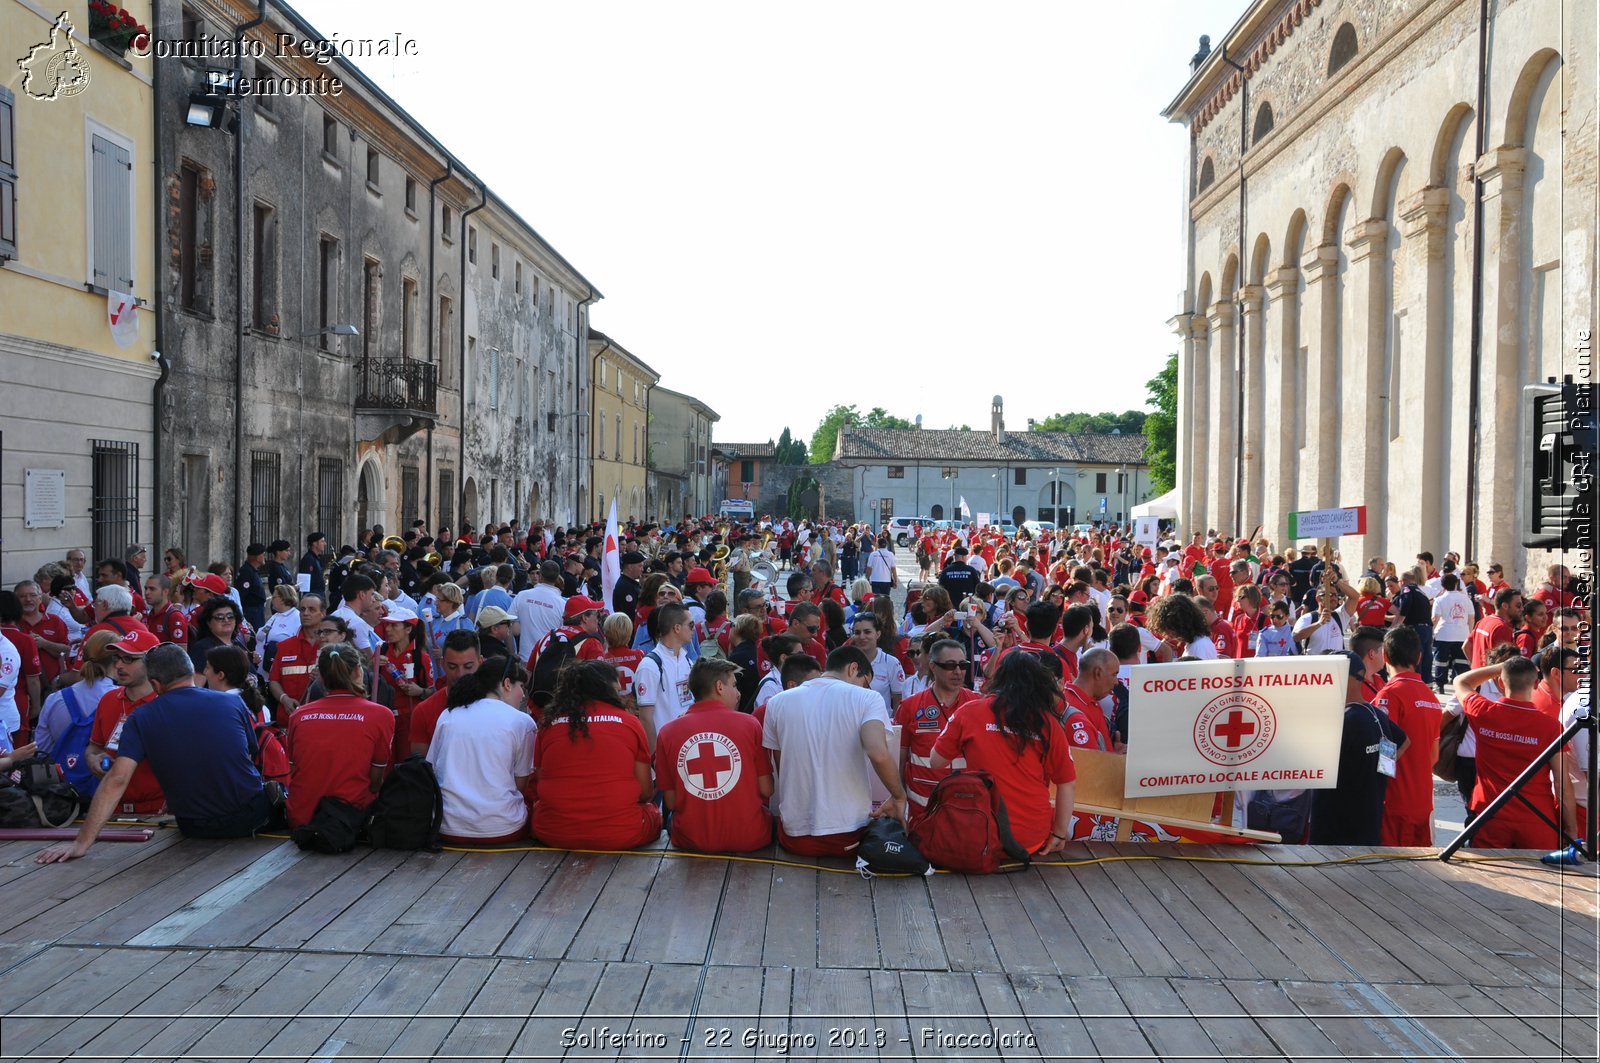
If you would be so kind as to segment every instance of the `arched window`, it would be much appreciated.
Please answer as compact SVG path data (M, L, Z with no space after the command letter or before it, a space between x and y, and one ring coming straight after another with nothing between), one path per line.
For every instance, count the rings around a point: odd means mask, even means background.
M1355 30L1351 23L1347 22L1340 25L1334 36L1328 67L1328 76L1332 76L1345 66L1358 54L1359 48Z
M1259 107L1255 118L1251 144L1258 144L1274 128L1274 115L1270 103L1264 101Z
M1208 157L1203 161L1197 186L1197 192L1202 192L1210 186L1214 181L1214 167L1212 159Z

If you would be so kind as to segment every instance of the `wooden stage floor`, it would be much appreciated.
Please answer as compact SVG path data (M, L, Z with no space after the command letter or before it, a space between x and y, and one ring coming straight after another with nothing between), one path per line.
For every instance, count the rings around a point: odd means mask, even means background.
M1441 864L1436 860L1294 867L1291 862L1353 855L1329 849L1096 846L1075 856L1246 856L1269 863L1118 861L997 876L874 879L757 862L543 852L309 855L282 841L196 842L165 831L146 844L99 844L84 861L45 868L31 862L41 843L0 844L0 1059L591 1059L809 1058L1594 1060L1596 1056L1596 878L1588 867L1561 872L1528 862Z

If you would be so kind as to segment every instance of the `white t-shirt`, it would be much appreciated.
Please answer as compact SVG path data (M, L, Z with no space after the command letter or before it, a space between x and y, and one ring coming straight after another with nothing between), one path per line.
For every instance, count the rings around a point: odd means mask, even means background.
M913 673L906 677L901 687L901 696L902 700L911 698L933 686L933 679Z
M1569 750L1576 763L1576 770L1572 773L1579 804L1587 802L1587 768L1589 761L1589 750L1590 736L1587 729L1580 729L1571 739ZM1580 709L1586 709L1590 704L1590 691L1581 689L1567 696L1563 703L1559 719L1563 727L1569 726L1577 716Z
M442 833L488 839L517 832L527 820L527 807L515 784L516 777L532 774L536 725L528 714L496 699L488 698L441 713L426 757L435 769L443 799Z
M1433 599L1431 616L1435 622L1434 637L1437 641L1455 643L1466 642L1475 621L1475 611L1469 596L1460 590L1442 592L1439 596Z
M767 703L774 696L783 690L780 670L774 667L761 678L753 700L753 708L759 708Z
M661 662L661 667L648 653L637 665L634 676L634 693L639 707L654 706L654 722L658 732L668 723L682 715L693 702L689 687L688 678L693 662L689 659L686 646L675 652L659 643L652 651Z
M57 599L49 598L44 605L44 612L59 618L66 624L70 642L78 642L83 638L85 627L77 622L66 607Z
M15 695L17 687L21 680L22 659L18 651L6 637L0 635L0 725L9 733L21 730L21 718Z
M518 647L521 660L528 660L539 640L562 623L565 604L565 599L554 585L541 583L519 593L513 600L510 610L519 622Z
M1208 637L1202 637L1187 644L1184 655L1202 660L1217 660L1220 656L1213 641Z
M299 635L301 628L301 619L298 609L291 608L271 615L258 636L258 641L265 645L270 645Z
M893 711L893 696L900 692L905 682L905 674L903 666L897 658L880 648L873 660L873 680L870 688L882 697L885 709Z
M331 614L344 620L350 629L353 644L364 651L369 651L375 647L377 640L373 629L346 602Z
M776 794L783 828L790 835L826 835L858 830L869 821L871 810L871 769L862 754L861 731L866 724L876 719L887 730L891 723L882 698L874 691L825 675L778 694L767 703L763 736L764 747L780 752Z
M866 560L866 574L869 582L882 583L892 582L896 566L894 555L885 548L877 548L869 554Z
M1301 645L1303 653L1312 655L1321 654L1328 650L1345 648L1345 633L1350 629L1350 617L1342 605L1334 614L1334 619L1316 630ZM1320 615L1317 611L1308 611L1295 622L1294 629L1297 633L1310 627L1318 622Z

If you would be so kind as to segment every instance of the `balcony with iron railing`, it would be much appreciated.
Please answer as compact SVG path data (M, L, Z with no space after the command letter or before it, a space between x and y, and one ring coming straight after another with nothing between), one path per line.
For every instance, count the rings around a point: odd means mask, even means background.
M364 357L354 365L357 376L355 405L358 418L358 433L365 439L399 442L433 422L437 415L437 366L433 363L401 358Z

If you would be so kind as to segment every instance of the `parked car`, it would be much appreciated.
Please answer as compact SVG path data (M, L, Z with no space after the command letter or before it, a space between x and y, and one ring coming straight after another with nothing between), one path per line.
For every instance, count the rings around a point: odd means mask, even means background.
M906 547L911 543L913 526L919 524L925 527L933 523L932 518L925 516L894 516L888 522L889 533L898 547Z
M1021 527L1028 532L1035 540L1055 534L1057 525L1052 521L1026 520Z

